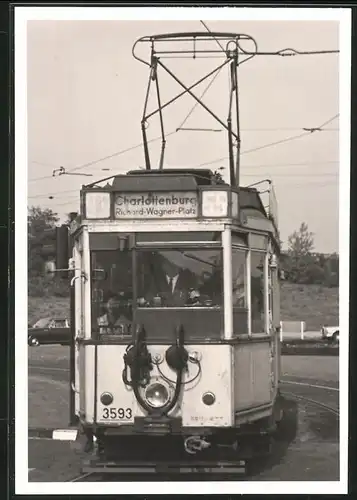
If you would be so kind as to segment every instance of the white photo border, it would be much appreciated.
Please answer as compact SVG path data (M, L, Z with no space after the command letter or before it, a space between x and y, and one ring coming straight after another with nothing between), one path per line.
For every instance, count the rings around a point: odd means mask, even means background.
M351 23L351 8L277 8L199 7L191 8L159 7L136 8L118 7L18 7L14 6L15 72L15 360L15 418L15 480L16 494L104 494L150 494L159 492L163 494L195 493L202 494L267 493L318 494L323 493L336 494L347 493L348 455L348 364L349 295L350 169ZM27 248L27 100L27 22L31 20L156 20L182 20L231 21L235 18L241 21L310 21L338 21L340 25L340 57L339 61L340 97L340 132L339 223L340 277L339 300L340 328L345 334L340 337L340 480L336 482L194 482L187 483L175 482L159 483L155 482L91 483L36 483L28 481L28 372L28 351L24 333L27 328Z

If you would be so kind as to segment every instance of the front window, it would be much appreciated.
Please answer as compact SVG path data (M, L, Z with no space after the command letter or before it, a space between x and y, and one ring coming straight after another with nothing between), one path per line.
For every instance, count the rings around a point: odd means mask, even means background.
M117 233L90 235L91 259L92 330L95 335L108 334L131 336L133 320L142 323L150 330L157 324L158 316L146 315L158 309L166 312L170 308L185 310L186 314L190 311L222 309L223 303L223 267L220 234L208 233L140 233L124 236ZM208 327L202 317L193 320L187 318L187 325L197 330L201 328L210 334ZM221 320L223 316L220 312L214 329L219 336L222 332ZM153 327L149 326L154 319Z
M132 337L132 323L143 325L150 338L166 338L180 323L190 338L222 338L224 331L223 259L220 233L198 232L178 233L142 233L123 235L118 233L94 234L90 235L91 274L92 330L94 336L105 334ZM252 333L263 333L265 328L264 280L265 251L244 249L244 241L234 241L232 251L233 321L235 334L248 333L250 324ZM247 295L250 279L250 297Z
M168 249L152 250L138 250L137 255L137 290L139 307L157 307L161 308L172 307L219 307L223 304L222 295L222 286L223 274L221 249L201 249L176 247Z

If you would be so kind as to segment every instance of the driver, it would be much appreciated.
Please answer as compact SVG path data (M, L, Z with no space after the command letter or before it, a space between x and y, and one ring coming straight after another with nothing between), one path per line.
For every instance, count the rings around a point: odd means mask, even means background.
M122 297L118 294L110 294L106 304L104 307L106 312L102 316L98 317L97 321L99 328L99 334L111 334L124 333L125 329L129 329L129 325L132 325L130 320L125 313L122 303Z
M159 306L162 305L176 307L193 304L199 302L200 293L198 289L198 280L196 275L188 269L185 257L178 251L163 251L157 255L158 259L153 274L150 278L148 289L145 295L146 300Z

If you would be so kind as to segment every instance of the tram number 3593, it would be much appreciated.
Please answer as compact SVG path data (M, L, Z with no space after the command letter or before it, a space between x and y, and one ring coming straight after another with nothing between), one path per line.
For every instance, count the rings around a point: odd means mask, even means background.
M132 418L132 409L130 408L123 408L105 407L102 411L102 418L105 420L131 420Z

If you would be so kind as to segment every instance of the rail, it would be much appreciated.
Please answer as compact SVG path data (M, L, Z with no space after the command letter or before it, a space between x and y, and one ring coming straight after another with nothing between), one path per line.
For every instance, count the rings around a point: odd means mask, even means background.
M279 226L278 215L278 208L276 196L273 184L271 179L265 179L252 184L246 187L255 188L258 192L266 212L268 217L270 218L274 225L277 231Z

